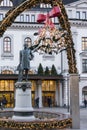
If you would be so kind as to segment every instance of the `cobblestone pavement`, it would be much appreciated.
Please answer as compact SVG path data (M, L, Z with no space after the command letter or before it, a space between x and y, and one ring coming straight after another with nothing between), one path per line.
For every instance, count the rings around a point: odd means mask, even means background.
M87 108L80 108L80 129L62 129L65 130L87 130ZM38 110L50 111L53 112L68 113L68 109L64 108L42 108Z
M80 129L62 129L65 130L87 130L87 108L80 108ZM66 108L62 108L56 107L54 108L42 108L36 109L35 107L35 110L43 111L47 111L50 112L48 111L53 112L59 112L57 113L61 112L59 113L65 113L66 114L67 113L68 115L68 109ZM8 109L3 109L5 110L3 111L7 110L8 110ZM13 109L9 109L9 110L11 110ZM59 129L54 129L57 130ZM2 130L1 128L0 130ZM3 130L4 130L4 129L3 128Z

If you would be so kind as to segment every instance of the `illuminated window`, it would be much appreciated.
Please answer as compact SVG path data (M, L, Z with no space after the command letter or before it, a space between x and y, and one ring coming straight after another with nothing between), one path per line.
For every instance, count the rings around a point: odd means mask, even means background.
M32 41L30 37L27 37L24 39L24 43L29 45L27 46L30 47L32 45Z
M82 67L83 73L87 73L87 59L83 59L82 62Z
M82 37L82 49L83 51L87 51L87 37Z
M0 83L0 91L14 91L14 81L12 80L1 80Z
M11 6L12 8L13 4L11 0L2 0L0 4L0 6Z
M13 72L9 70L5 70L0 73L2 74L13 74Z
M3 41L3 52L6 53L11 53L11 39L9 37L5 37Z
M55 81L43 81L42 86L42 91L55 91L55 85L56 87Z
M48 97L50 97L52 101L52 106L56 105L55 104L55 98L56 86L56 82L52 80L46 80L48 81L43 81L42 84L42 98L43 106L46 106L47 108L48 104Z

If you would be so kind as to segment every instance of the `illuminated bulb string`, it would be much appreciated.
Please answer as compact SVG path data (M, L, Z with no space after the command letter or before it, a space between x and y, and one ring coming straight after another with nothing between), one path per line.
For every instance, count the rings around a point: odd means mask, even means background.
M45 25L42 29L39 30L38 35L38 36L34 42L34 44L39 44L37 48L36 47L34 51L36 51L42 54L43 53L51 54L56 53L56 54L62 50L66 48L65 39L66 34L67 36L67 31L61 30L61 31L55 27L51 28L53 27L49 27L49 25Z

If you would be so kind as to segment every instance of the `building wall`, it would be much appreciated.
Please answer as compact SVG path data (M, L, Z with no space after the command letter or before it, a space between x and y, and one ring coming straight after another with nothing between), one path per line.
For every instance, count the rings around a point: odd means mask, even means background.
M34 36L34 33L38 31L38 30L44 25L40 24L35 23L34 25L31 21L33 19L31 18L33 13L33 16L35 13L35 18L37 21L37 14L42 13L38 10L37 12L32 10L30 11L27 10L22 13L23 15L24 13L24 21L20 22L20 16L21 14L16 18L15 23L11 24L13 25L7 29L3 36L3 37L0 38L0 64L0 73L2 69L2 68L8 66L16 70L16 68L19 63L19 52L22 48L23 49L24 40L28 35L32 40L33 43L36 38L36 36ZM80 96L80 105L83 105L82 100L83 102L82 89L87 83L87 75L86 73L82 73L82 61L83 57L82 44L82 37L87 37L87 4L86 0L79 0L79 1L71 3L67 5L65 5L66 10L68 14L69 20L71 24L72 37L73 37L74 44L76 51L76 58L78 73L80 76L79 88ZM41 63L44 68L47 66L50 68L54 64L56 68L58 73L62 73L64 75L65 79L67 78L68 70L67 58L66 51L63 51L57 54L53 54L53 56L49 56L47 59L48 55L46 54L42 55L36 52L34 54L34 58L31 62L31 69L35 71L37 71L37 69L40 63ZM5 36L9 36L11 38L12 42L12 57L4 57L2 56L3 50L3 39ZM62 86L64 91L63 92L64 99L61 101L63 102L62 105L66 104L67 106L68 102L68 96L67 91L68 93L67 85L63 86ZM30 22L26 23L26 14L29 14L30 16ZM0 7L1 12L0 13L3 13L5 17L5 12L7 12L7 10L2 10ZM86 12L86 16L85 21L83 18L83 12ZM78 12L80 12L80 17L78 20L77 13ZM84 83L83 84L82 78L83 78L85 77ZM87 57L86 50L85 52L85 58ZM65 80L65 83L62 85L67 84ZM46 13L46 10L43 11ZM56 22L58 22L57 20Z

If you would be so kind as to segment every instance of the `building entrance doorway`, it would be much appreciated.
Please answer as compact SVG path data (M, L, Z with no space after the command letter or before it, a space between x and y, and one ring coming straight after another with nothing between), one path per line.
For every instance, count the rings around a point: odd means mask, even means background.
M42 102L44 107L49 107L49 102L51 107L55 106L55 92L43 92L42 97ZM50 103L49 101L50 99Z
M51 106L55 106L55 97L56 85L56 81L50 80L45 80L47 81L43 81L42 84L42 103L44 107L48 107L49 105L49 101L50 99Z

